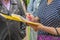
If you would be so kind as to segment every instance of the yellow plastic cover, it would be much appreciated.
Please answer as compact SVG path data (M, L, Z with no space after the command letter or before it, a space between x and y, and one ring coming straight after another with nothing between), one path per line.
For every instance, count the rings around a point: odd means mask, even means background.
M12 20L21 22L28 23L35 25L38 25L38 23L33 22L29 21L21 16L16 14L12 14L9 16L10 15L1 14L0 12L0 15L7 19L8 20Z

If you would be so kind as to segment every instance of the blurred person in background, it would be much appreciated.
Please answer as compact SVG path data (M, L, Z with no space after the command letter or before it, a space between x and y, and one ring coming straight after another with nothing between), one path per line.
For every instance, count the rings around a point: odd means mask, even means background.
M33 15L28 13L27 15L29 15L31 18L30 22L31 21L36 22L37 25L33 25L28 23L26 23L36 31L38 31L38 36L37 40L60 40L60 0L44 0L39 6L37 11L32 14L36 14L34 17ZM26 16L28 18L29 20L28 16ZM39 20L41 21L38 21Z
M26 35L25 31L25 27L26 27L24 23L10 20L6 20L4 17L0 16L0 40L22 40L25 36ZM21 5L20 0L0 0L0 12L4 13L8 15L11 15L12 13L17 14L22 16L26 15L25 14L23 10Z
M30 3L28 4L27 11L28 12L31 14L33 14L35 16L37 15L33 13L37 12L36 11L36 9L37 11L40 4L41 3L45 0L30 0ZM37 34L38 36L37 32L34 31L33 28L30 28L30 40L37 40Z

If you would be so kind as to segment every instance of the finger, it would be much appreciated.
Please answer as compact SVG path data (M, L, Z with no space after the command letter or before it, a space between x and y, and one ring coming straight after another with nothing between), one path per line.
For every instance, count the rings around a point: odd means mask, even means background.
M34 19L34 16L29 14L29 15L26 16L26 18L30 21L34 21L35 17Z

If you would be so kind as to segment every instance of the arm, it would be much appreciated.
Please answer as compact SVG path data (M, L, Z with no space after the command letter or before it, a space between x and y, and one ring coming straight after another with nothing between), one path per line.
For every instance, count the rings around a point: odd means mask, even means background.
M48 27L43 25L39 23L36 24L38 25L33 25L28 23L28 25L34 29L35 31L40 30L47 32L53 35L58 35L59 34L60 36L60 28ZM57 31L56 32L56 30L57 30ZM57 32L58 32L58 33L57 34Z
M59 31L60 33L60 28L57 28L55 29L54 27L50 27L44 26L38 26L38 30L42 30L49 33L54 35L58 35L57 32L58 31L58 32L60 35ZM56 29L58 30L56 31Z
M37 23L37 25L34 25L27 23L30 27L32 27L35 31L40 30L42 30L49 33L54 35L58 35L59 34L60 36L60 28L56 28L56 29L53 27L49 27L45 26L40 23ZM39 21L38 20L35 16L34 18L33 15L30 15L30 17L32 17L31 21L35 22ZM58 34L57 32L58 30ZM28 16L27 15L27 17L28 17ZM36 21L36 20L37 20L38 21ZM56 30L57 30L57 31L56 32Z

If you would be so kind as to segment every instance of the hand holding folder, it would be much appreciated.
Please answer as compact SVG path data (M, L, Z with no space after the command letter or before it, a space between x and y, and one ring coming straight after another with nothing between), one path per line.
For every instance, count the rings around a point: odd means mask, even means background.
M3 14L0 13L0 15L4 17L4 18L8 20L12 20L21 22L28 23L34 25L38 25L38 23L33 22L29 21L21 16L16 14L7 15Z

